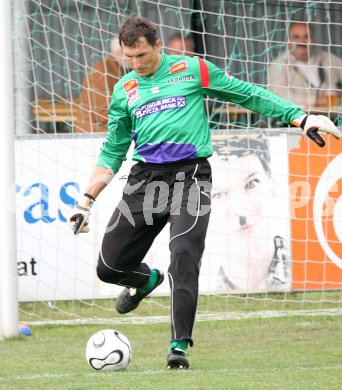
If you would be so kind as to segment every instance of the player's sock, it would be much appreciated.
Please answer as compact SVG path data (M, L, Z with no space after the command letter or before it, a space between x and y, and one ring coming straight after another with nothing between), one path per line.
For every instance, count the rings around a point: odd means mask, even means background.
M124 314L129 312L137 308L140 302L163 282L164 278L163 272L156 270L152 270L150 277L145 285L141 288L131 288L125 287L121 292L118 297L116 301L116 309L120 314Z
M168 353L169 353L175 348L180 349L184 351L186 351L188 344L188 340L182 340L180 341L176 341L172 342L170 346L169 345Z
M156 284L158 280L158 275L159 275L157 270L153 269L151 270L151 274L148 281L146 285L138 289L139 291L143 293L148 292L148 291L153 289Z

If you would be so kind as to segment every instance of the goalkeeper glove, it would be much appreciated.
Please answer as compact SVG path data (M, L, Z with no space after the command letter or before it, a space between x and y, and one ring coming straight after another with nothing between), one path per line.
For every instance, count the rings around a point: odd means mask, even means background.
M294 120L294 124L301 127L306 133L308 137L312 139L315 143L321 147L325 147L325 142L318 132L319 131L325 132L325 133L333 135L337 140L342 136L340 132L335 125L328 117L321 115L303 115L298 118Z
M85 233L89 232L88 221L90 214L90 210L93 205L95 201L95 198L85 192L84 197L72 211L68 219L68 223L71 228L74 232L74 235L77 235L79 233Z

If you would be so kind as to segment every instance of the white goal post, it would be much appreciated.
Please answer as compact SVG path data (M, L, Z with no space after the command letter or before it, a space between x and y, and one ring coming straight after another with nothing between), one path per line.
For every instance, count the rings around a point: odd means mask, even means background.
M18 331L18 302L17 279L16 217L14 208L15 198L14 150L14 140L15 136L14 117L13 80L12 43L11 2L7 0L0 3L0 51L2 54L2 59L0 63L0 113L2 133L0 145L0 174L2 189L2 205L0 231L0 339L17 335Z

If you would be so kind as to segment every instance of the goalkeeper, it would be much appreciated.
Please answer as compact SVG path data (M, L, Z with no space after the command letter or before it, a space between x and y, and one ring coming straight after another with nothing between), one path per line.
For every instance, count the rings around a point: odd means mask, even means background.
M323 145L319 132L326 132L339 139L341 133L326 116L308 115L292 103L284 100L266 90L237 79L218 68L213 64L198 57L171 56L161 52L161 41L157 38L155 26L145 18L129 16L120 27L119 38L125 58L132 71L119 80L115 86L109 110L108 134L84 195L69 217L69 222L75 234L88 231L89 214L96 198L119 170L133 140L134 144L133 160L137 162L132 168L121 199L109 221L102 243L97 268L97 275L102 281L123 286L115 306L120 314L127 313L135 309L143 299L162 283L164 277L161 271L149 268L143 260L154 240L166 224L170 222L170 264L168 273L171 290L171 341L167 355L167 368L189 368L187 347L193 345L192 335L198 296L198 279L210 212L211 169L207 158L213 154L210 131L203 102L206 95L235 103L261 114L299 126L317 142Z

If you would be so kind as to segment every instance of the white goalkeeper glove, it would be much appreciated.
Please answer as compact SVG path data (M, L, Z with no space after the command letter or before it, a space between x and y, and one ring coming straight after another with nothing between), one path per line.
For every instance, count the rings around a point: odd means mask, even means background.
M88 222L90 214L90 210L96 200L89 194L85 193L83 198L78 204L72 211L68 219L68 223L72 230L74 231L74 235L77 235L79 233L85 233L89 232Z
M321 115L303 115L293 121L296 125L301 127L306 133L309 138L313 140L313 141L322 148L325 144L325 142L318 132L319 131L327 133L333 135L337 139L341 138L342 135L335 125L328 117Z

